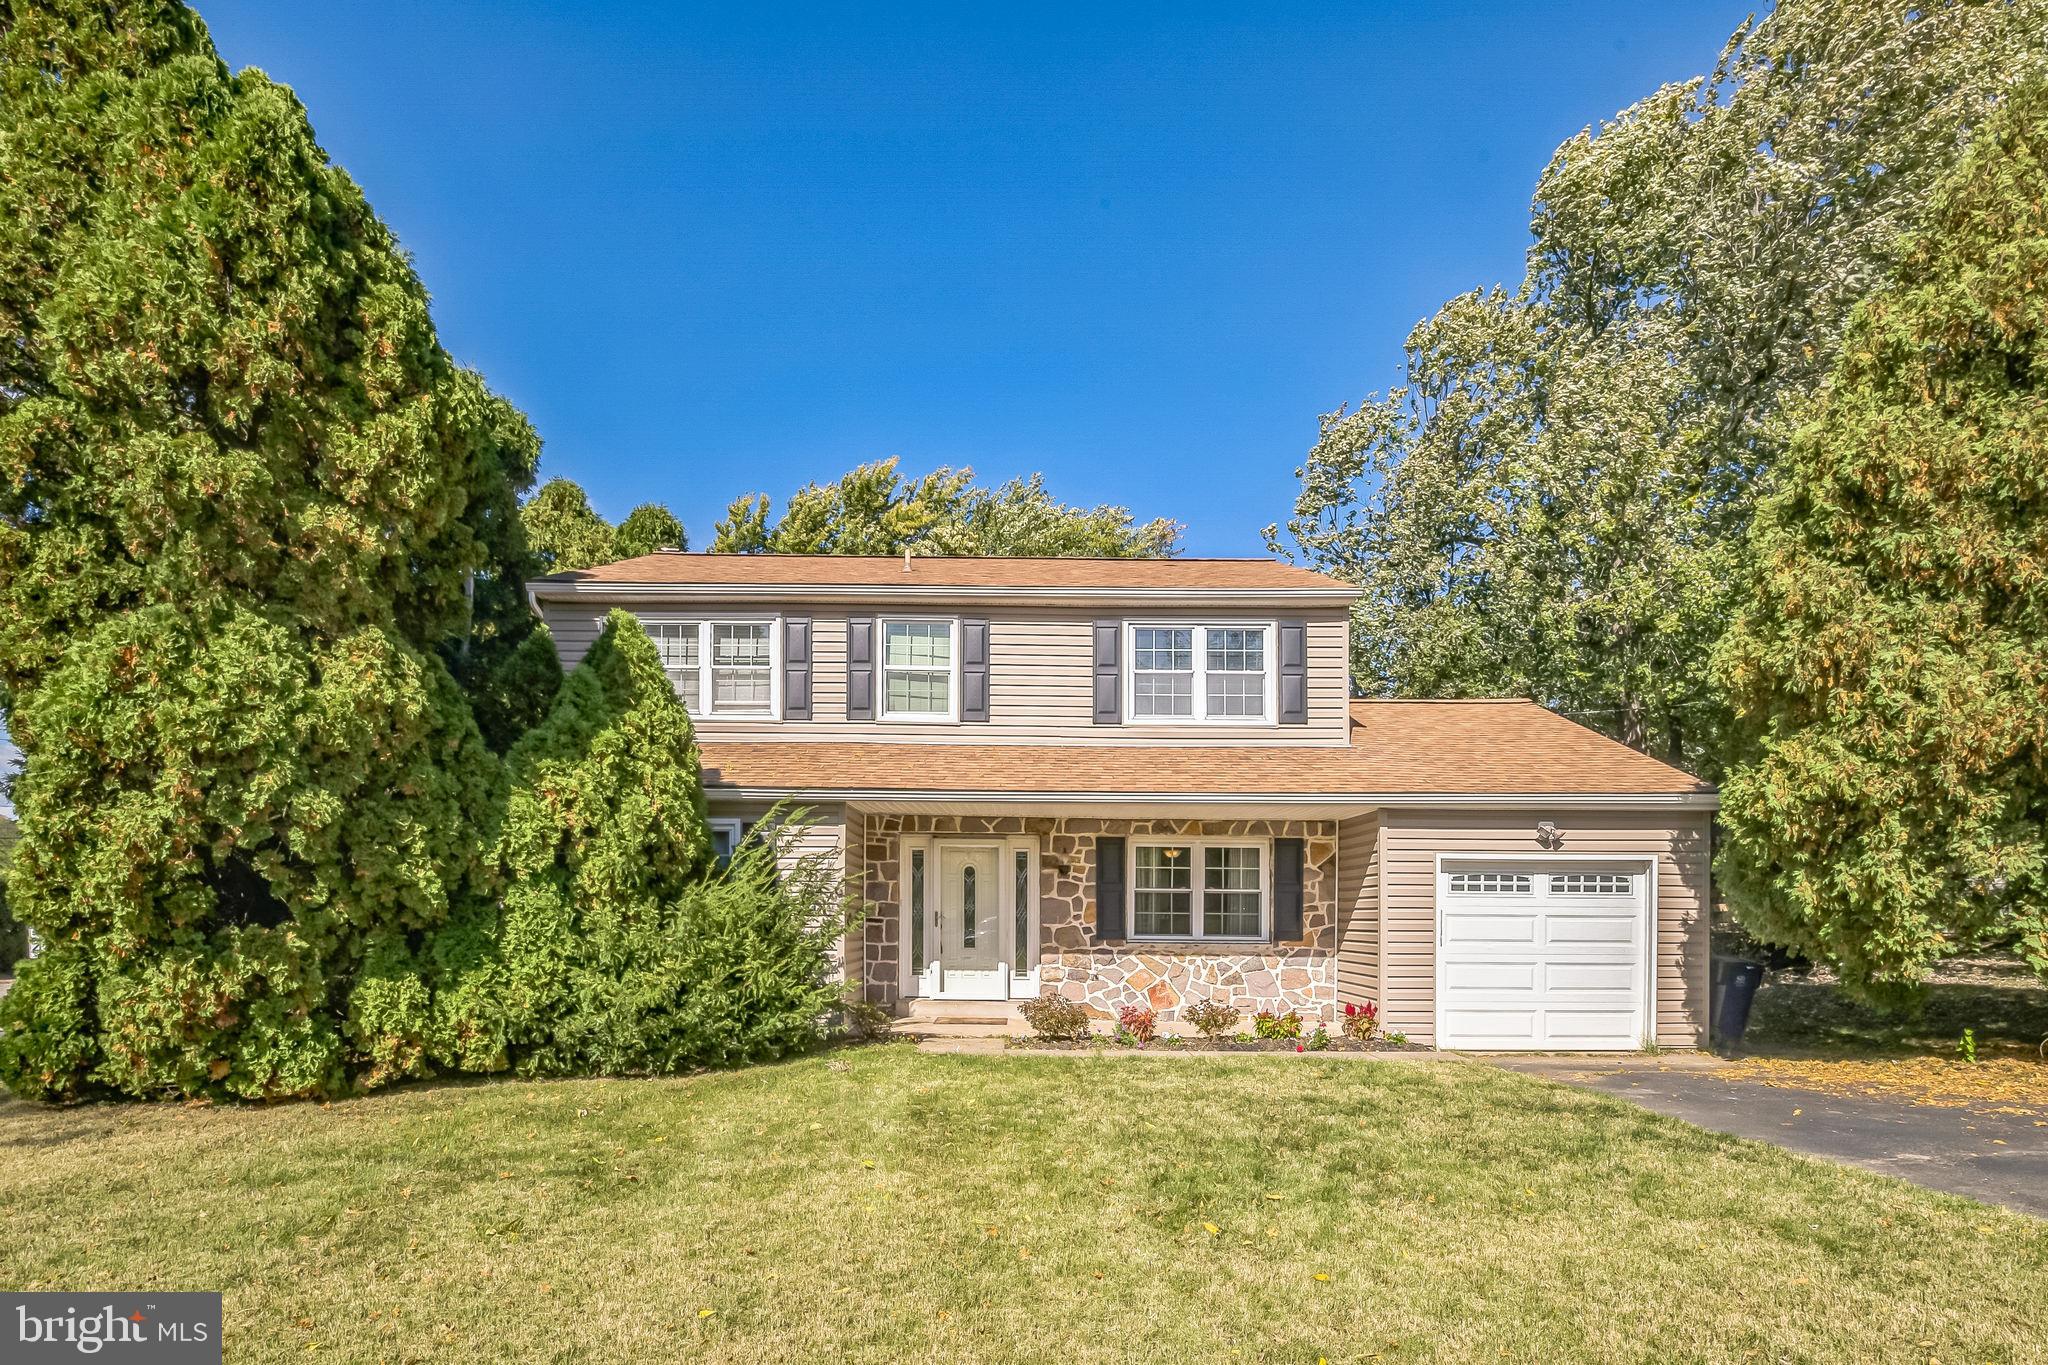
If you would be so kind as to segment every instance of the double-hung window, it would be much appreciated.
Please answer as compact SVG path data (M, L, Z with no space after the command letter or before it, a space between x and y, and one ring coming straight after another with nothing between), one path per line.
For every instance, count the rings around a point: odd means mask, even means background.
M884 718L900 720L949 720L955 716L955 650L954 623L949 620L885 620L881 622Z
M1267 934L1266 845L1197 841L1135 843L1132 872L1131 937L1139 939L1190 939L1262 940Z
M733 713L766 714L772 710L773 676L771 628L769 622L739 622L715 621L710 623L710 714Z
M1136 721L1270 721L1273 693L1272 625L1134 624L1129 627L1129 716Z
M647 622L645 627L656 646L661 663L677 694L693 717L702 714L701 664L701 622Z
M687 621L662 620L643 623L655 646L665 672L692 717L772 717L775 713L775 623L770 620L721 620Z

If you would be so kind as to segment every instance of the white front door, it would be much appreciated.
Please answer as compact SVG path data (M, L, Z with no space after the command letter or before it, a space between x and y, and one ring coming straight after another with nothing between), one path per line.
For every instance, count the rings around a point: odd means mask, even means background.
M1004 897L1001 877L1002 845L941 843L936 847L939 876L937 981L939 994L954 999L1007 999L1010 993L1008 955L1002 942Z
M1483 1050L1625 1050L1639 1048L1649 1028L1647 1013L1650 926L1649 866L1635 860L1445 860L1439 871L1438 1046Z

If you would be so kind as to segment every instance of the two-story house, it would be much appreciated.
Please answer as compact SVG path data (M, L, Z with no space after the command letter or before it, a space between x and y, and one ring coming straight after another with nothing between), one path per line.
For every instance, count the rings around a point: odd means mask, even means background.
M1349 696L1347 632L1354 587L1277 561L722 556L665 552L534 581L530 595L572 668L615 606L642 619L697 726L715 837L732 842L775 801L796 801L814 813L805 851L829 853L871 910L846 956L868 999L898 1007L916 999L1005 1000L1058 992L1104 1015L1146 1001L1170 1021L1202 998L1332 1020L1344 1002L1378 1001L1388 1027L1445 1048L1573 1049L1700 1045L1707 1029L1710 786L1526 701L1364 701Z

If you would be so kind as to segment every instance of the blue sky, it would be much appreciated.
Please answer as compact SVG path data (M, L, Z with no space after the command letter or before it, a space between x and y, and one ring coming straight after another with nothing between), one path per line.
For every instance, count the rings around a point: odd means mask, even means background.
M1748 6L1724 3L1048 6L276 3L272 0L200 0L228 63L257 66L298 90L325 148L357 178L416 259L447 347L527 411L545 439L544 474L577 478L612 517L651 497L676 509L699 547L734 494L790 489L892 453L913 470L968 463L990 481L1038 469L1068 501L1113 501L1186 522L1191 553L1259 553L1261 526L1285 517L1317 414L1393 382L1406 331L1455 291L1519 277L1533 180L1559 141L1657 87L1706 69Z
M1658 87L1705 71L1748 6L1726 3L1515 3L1055 6L342 3L200 0L223 57L294 86L329 154L352 173L416 259L445 344L533 418L545 442L543 475L576 478L614 519L644 499L669 503L701 549L730 498L834 477L859 462L898 454L910 471L969 464L990 483L1036 469L1068 502L1116 502L1187 523L1190 554L1260 554L1262 526L1286 518L1318 414L1396 382L1404 335L1452 293L1520 277L1532 185L1557 143Z

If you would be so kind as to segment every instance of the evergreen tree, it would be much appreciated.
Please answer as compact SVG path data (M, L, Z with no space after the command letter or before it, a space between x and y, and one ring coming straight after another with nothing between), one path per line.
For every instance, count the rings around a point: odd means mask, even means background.
M2048 428L2048 79L2036 78L2012 94L1983 128L1904 251L1895 280L1856 310L1833 380L1778 471L1778 486L1758 519L1754 592L1718 660L1736 704L1745 756L1725 781L1723 878L1745 923L1761 937L1828 961L1865 990L1911 988L1942 955L2007 939L2048 976Z
M585 659L565 680L549 716L514 747L507 760L509 797L497 853L505 887L501 903L480 903L437 936L430 955L438 985L436 1024L418 1026L445 1064L470 1071L516 1066L529 1073L645 1069L654 1060L643 1052L647 1018L666 1010L679 986L665 974L664 932L673 910L709 859L710 845L692 725L637 617L615 609Z
M661 549L684 550L688 548L686 531L680 520L662 504L644 503L634 507L616 529L614 537L614 550L618 558L630 558L651 553Z
M471 576L487 571L534 454L524 423L438 346L421 283L357 187L323 155L293 94L255 71L228 72L195 15L169 0L45 0L0 7L0 678L26 766L15 792L22 823L11 903L47 946L0 1005L0 1078L22 1094L68 1097L98 1086L133 1094L307 1095L342 1091L362 1060L344 1024L365 963L404 949L488 880L477 831L490 822L498 773L436 648L465 632Z

